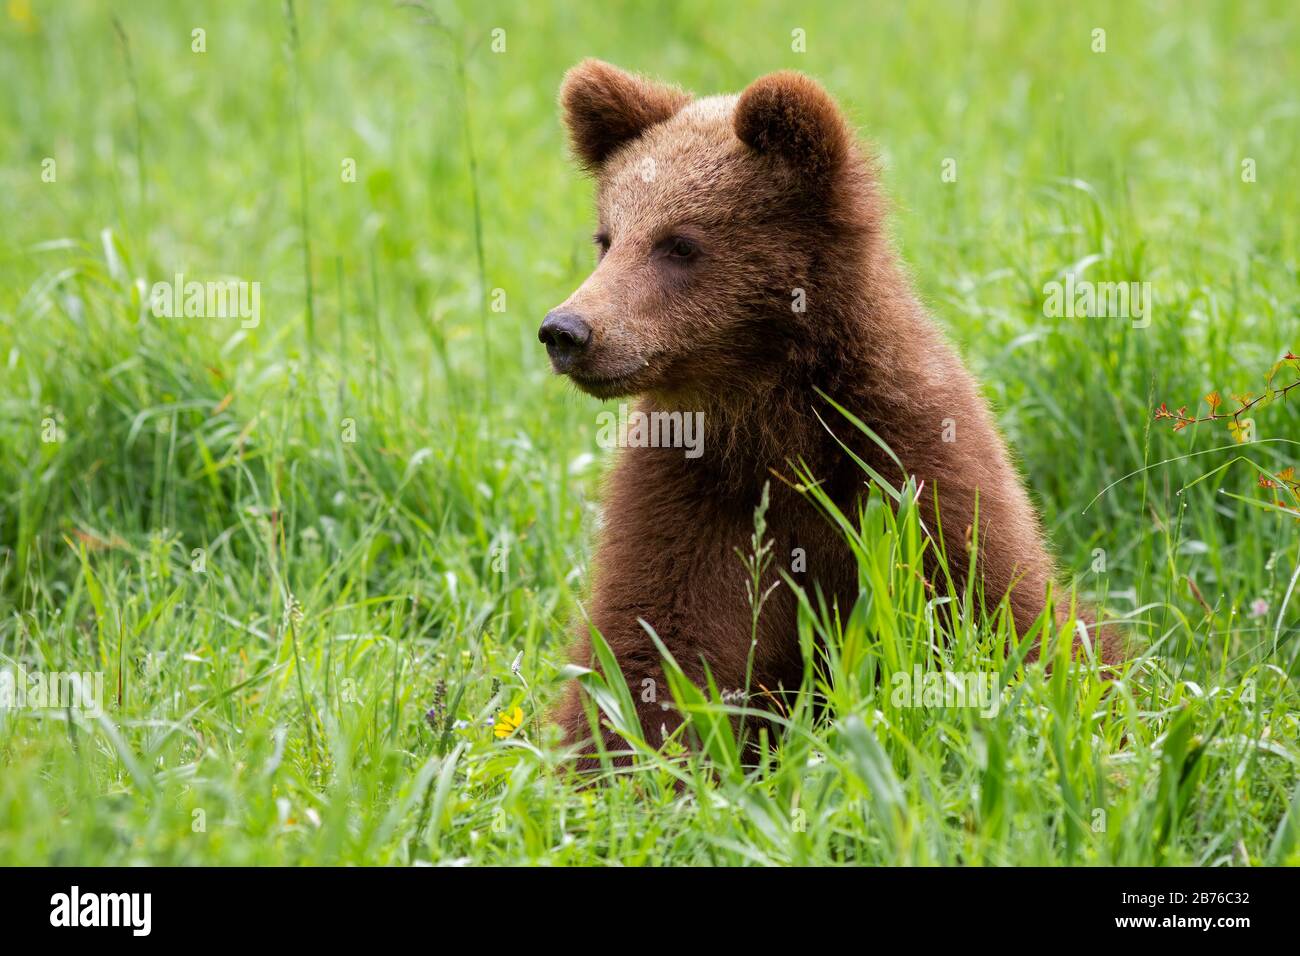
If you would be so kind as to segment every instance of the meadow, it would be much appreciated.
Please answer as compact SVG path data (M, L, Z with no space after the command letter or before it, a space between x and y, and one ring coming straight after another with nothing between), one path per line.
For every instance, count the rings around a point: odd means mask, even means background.
M1288 2L1046 4L1005 0L895 4L664 2L650 4L5 1L0 18L0 468L0 671L102 674L103 708L0 708L0 864L1005 864L1250 866L1300 863L1299 529L1286 470L1300 460L1300 408L1283 396L1231 413L1300 375L1300 226L1300 10ZM737 90L772 69L799 68L823 80L876 149L893 209L892 234L934 316L980 378L1043 514L1066 581L1125 628L1136 652L1111 680L1043 628L1055 667L1007 654L1005 618L966 611L949 639L936 641L927 600L906 569L920 558L915 515L876 498L844 527L855 539L864 595L837 619L809 600L800 635L811 662L804 696L757 766L742 763L726 717L738 708L707 689L675 688L706 741L697 751L640 749L636 769L576 782L543 718L564 680L564 648L583 603L607 451L597 443L599 405L550 373L536 327L593 266L591 185L570 161L554 98L565 68L591 55L707 93ZM1151 285L1151 315L1135 319L1049 315L1043 287L1067 275ZM1004 688L996 714L896 699L888 673L996 672ZM259 283L256 316L155 315L151 290L175 279ZM587 676L594 701L616 726L627 712L628 689Z

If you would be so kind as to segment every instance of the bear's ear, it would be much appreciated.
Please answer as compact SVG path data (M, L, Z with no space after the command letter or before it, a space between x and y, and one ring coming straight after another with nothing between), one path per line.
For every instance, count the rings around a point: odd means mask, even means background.
M779 155L810 181L824 180L844 164L850 156L852 135L836 103L821 85L803 74L793 71L781 71L758 78L740 96L734 112L734 128L739 139L757 152Z
M570 69L566 75L560 91L560 101L574 150L584 167L594 173L615 149L638 136L651 126L669 119L691 100L690 95L676 88L655 83L626 72L599 60L587 59Z

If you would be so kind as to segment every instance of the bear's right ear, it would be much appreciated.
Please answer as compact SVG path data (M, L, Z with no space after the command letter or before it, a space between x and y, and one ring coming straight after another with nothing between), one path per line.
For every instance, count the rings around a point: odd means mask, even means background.
M811 78L794 71L781 71L757 79L739 96L734 115L734 129L739 139L758 153L778 155L808 181L823 181L844 165L851 155L852 135L836 103L823 87Z
M560 101L574 150L583 166L590 171L595 172L615 149L638 136L651 126L669 119L691 100L690 95L676 88L654 83L595 59L587 59L570 69L566 75L560 91Z

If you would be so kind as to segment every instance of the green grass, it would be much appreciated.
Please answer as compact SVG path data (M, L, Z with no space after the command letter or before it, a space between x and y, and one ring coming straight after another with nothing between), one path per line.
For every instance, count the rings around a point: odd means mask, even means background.
M1231 444L1221 424L1173 433L1150 409L1260 388L1269 365L1299 344L1300 15L1292 3L1118 3L1090 9L1026 2L890 4L434 4L437 22L389 3L297 3L295 45L285 11L273 3L39 3L0 11L0 408L0 666L105 673L105 715L0 712L0 863L616 863L1262 864L1300 862L1298 667L1300 524L1263 508L1254 470L1241 462L1187 487L1240 452L1273 474L1300 458L1296 444L1276 440L1161 465L1097 494L1143 466ZM733 91L770 69L800 67L823 80L879 149L896 211L894 232L927 303L982 379L1079 593L1125 617L1143 652L1109 685L1086 663L1047 670L1006 658L1004 621L967 619L935 650L910 568L920 557L914 517L874 504L851 520L865 588L859 606L829 620L810 594L801 639L830 648L816 686L828 709L797 708L761 768L739 765L722 704L678 686L707 742L700 757L643 754L639 770L584 789L553 772L560 758L540 718L560 686L564 644L583 597L605 453L596 448L598 406L550 376L534 329L590 269L591 189L569 163L553 100L564 68L591 54L707 92ZM1151 281L1158 300L1152 324L1044 318L1042 283L1085 259L1092 279ZM139 285L174 275L260 281L262 321L142 318ZM895 705L883 675L936 661L947 670L997 672L1007 688L999 714ZM1280 401L1255 414L1261 439L1300 439L1300 411ZM489 723L517 705L526 716L518 735L499 742ZM594 686L617 722L623 689ZM792 29L807 31L807 53L791 52ZM943 159L957 159L957 182L940 181ZM1106 53L1091 51L1093 28L1106 29ZM206 53L191 52L193 29L206 29Z

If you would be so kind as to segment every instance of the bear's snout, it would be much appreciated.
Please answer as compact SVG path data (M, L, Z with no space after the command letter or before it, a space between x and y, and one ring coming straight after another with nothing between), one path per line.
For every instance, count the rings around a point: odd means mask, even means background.
M546 347L554 369L558 372L565 372L584 351L591 338L591 327L578 313L559 309L549 312L539 330L538 338Z

